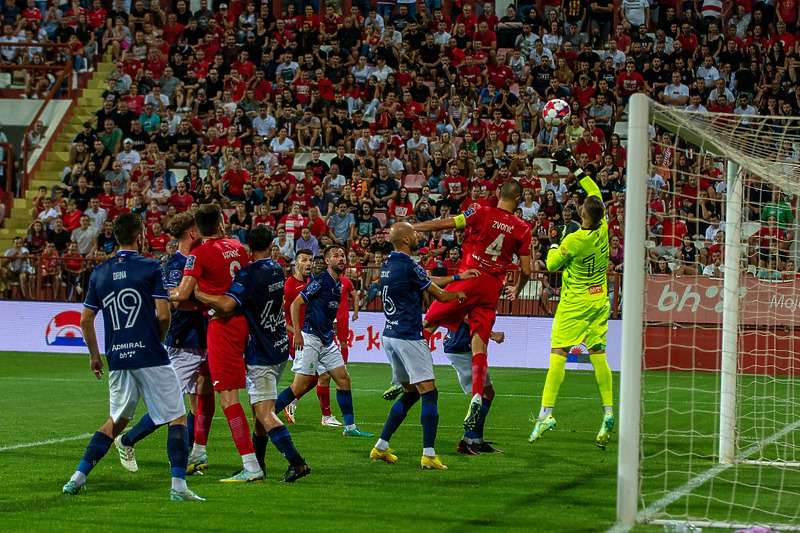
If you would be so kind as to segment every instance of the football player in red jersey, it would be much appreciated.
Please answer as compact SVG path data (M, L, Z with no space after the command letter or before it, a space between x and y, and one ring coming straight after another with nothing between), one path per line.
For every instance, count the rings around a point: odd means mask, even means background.
M529 225L513 214L520 201L523 187L515 180L507 180L500 189L498 207L480 207L469 210L453 218L422 222L414 225L416 231L436 231L466 228L465 255L460 264L460 272L475 268L482 274L476 278L460 280L457 274L453 283L448 287L448 291L464 291L468 300L462 304L456 301L446 303L434 302L426 313L425 325L427 339L441 325L454 332L468 315L473 356L473 393L468 413L464 421L464 427L468 430L474 429L481 410L482 396L487 373L487 346L494 322L499 298L504 289L505 275L512 263L514 255L519 256L521 272L516 285L505 287L506 298L513 299L528 281L530 274L531 234Z
M214 387L230 427L234 442L243 460L243 471L221 481L229 482L247 482L264 480L264 474L257 461L251 439L249 423L239 400L239 389L246 388L244 353L249 334L247 323L243 315L223 316L209 312L207 332L209 368ZM223 218L221 208L216 204L202 205L195 213L196 225L203 238L203 244L193 250L187 261L180 285L170 290L170 300L176 302L186 301L194 292L196 286L205 294L224 295L230 286L236 272L249 263L248 255L243 245L237 240L224 238ZM205 455L205 446L196 442L190 458L190 463Z
M292 359L294 359L295 355L293 339L295 328L291 318L290 308L291 304L297 297L307 284L312 271L313 261L313 252L302 247L296 254L295 259L295 273L287 279L284 285L284 309L287 331L289 338L289 352ZM302 393L283 409L288 422L293 424L295 421L294 414L297 402L302 397ZM302 330L302 324L304 320L304 307L300 313L300 323L297 328ZM312 388L316 383L316 375L313 380Z

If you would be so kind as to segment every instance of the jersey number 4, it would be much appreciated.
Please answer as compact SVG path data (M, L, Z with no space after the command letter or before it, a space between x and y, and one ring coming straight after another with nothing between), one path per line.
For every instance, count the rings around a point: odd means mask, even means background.
M103 301L103 306L109 310L112 326L115 331L133 327L135 323L141 308L142 300L140 295L135 289L123 289L118 293L112 292L105 297Z
M492 258L493 261L497 261L497 259L501 254L505 236L506 235L501 233L486 249L485 252L486 255Z

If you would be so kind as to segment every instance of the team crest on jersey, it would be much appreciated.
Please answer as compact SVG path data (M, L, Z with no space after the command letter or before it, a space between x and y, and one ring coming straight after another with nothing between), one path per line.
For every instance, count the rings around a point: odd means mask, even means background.
M187 259L185 269L192 269L194 265L195 260L195 256L194 255L190 255Z
M179 284L182 278L182 271L178 270L173 270L168 273L168 283L177 285L178 284Z

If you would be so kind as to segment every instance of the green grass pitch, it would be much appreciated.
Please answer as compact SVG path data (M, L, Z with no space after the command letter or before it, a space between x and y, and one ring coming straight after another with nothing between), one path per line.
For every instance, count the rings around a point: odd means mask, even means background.
M78 464L90 436L108 416L107 380L97 382L88 369L88 355L0 353L0 497L0 531L84 531L89 529L245 531L271 529L301 531L464 531L472 528L499 531L606 531L615 520L617 447L615 434L606 452L595 448L594 439L602 417L593 373L568 370L555 413L559 426L533 446L526 441L533 426L529 419L538 409L545 370L491 369L497 392L485 433L505 454L464 457L455 452L468 399L462 392L451 367L436 367L441 417L436 449L449 471L421 471L421 433L417 405L390 444L400 459L392 465L370 461L368 454L376 438L344 438L336 428L321 427L319 407L313 392L302 400L297 409L298 424L288 426L296 444L312 468L312 474L292 485L278 484L287 464L272 446L268 447L266 483L231 485L217 482L242 466L218 406L209 441L210 468L205 475L188 478L190 488L209 500L199 505L168 502L169 474L163 428L137 445L138 473L132 475L120 466L114 447L89 476L84 492L74 498L63 495L60 490ZM390 367L382 364L351 364L356 421L362 429L378 434L391 405L379 396L389 383ZM658 526L637 526L633 531L662 531ZM288 386L289 372L282 382Z

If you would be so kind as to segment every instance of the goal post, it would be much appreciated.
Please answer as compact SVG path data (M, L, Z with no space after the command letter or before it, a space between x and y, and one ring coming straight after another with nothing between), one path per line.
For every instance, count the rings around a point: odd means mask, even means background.
M661 105L642 94L632 95L628 109L622 322L617 493L617 523L623 526L685 522L708 527L748 527L758 524L782 531L800 531L800 315L800 275L796 275L798 196L800 192L800 118L690 112ZM682 224L690 239L675 237Z

